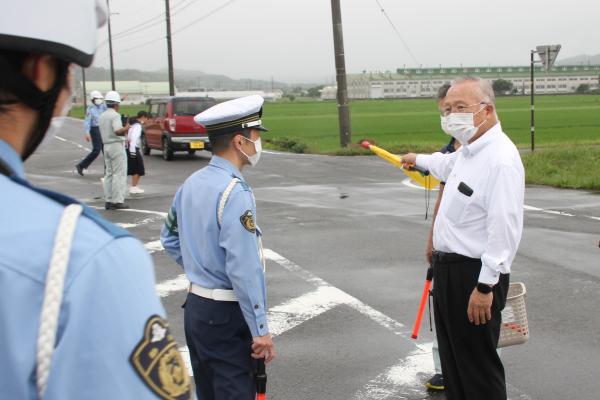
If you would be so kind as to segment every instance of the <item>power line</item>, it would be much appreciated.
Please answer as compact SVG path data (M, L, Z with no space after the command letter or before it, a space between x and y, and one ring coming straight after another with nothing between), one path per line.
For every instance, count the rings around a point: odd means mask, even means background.
M173 32L173 34L176 34L184 30L209 17L227 7L237 1L238 0L231 0L214 9L206 14L184 26L184 27L178 29Z
M375 1L378 5L381 11L387 20L398 37L404 46L407 52L417 66L420 65L420 64L415 57L410 49L408 45L402 37L402 36L390 18L386 11L381 4L379 0L375 0Z
M173 32L172 35L174 35L198 23L220 11L233 3L238 0L229 0L229 1L205 14L202 16ZM113 54L119 54L129 52L136 49L144 47L157 42L158 40L162 40L165 36L160 36L131 47L126 49L120 50ZM198 0L192 0L192 2L183 7L185 8ZM108 58L108 56L103 58L98 61L100 63ZM178 5L183 3L187 0L182 0ZM177 12L184 10L181 7ZM160 15L164 18L164 13Z

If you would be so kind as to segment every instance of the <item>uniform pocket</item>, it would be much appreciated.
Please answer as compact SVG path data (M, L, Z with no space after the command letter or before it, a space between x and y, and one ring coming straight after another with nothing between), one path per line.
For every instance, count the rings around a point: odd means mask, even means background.
M451 222L455 224L459 224L462 220L465 210L471 199L458 191L453 197L450 203L446 212L446 216Z
M199 304L194 304L194 314L197 320L198 321L207 325L214 326L223 325L230 322L232 315L232 306L226 302L219 302L201 298L197 298ZM190 307L189 300L186 308Z

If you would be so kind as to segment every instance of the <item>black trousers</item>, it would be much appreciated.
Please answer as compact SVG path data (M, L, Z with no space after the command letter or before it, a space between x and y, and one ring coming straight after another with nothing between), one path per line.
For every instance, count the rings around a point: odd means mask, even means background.
M92 150L84 159L80 161L79 165L84 169L87 169L91 164L97 157L103 148L103 143L99 128L100 127L91 127L90 132L91 139L92 143Z
M216 301L200 297L189 293L185 304L184 321L186 340L189 349L198 400L256 400L256 387L254 375L256 364L251 357L252 336L242 313L238 302Z
M470 295L477 284L482 261L454 254L446 255L434 253L434 313L440 357L444 380L446 396L448 400L507 400L504 368L496 350L499 337L501 321L501 312L505 305L509 282L509 275L501 275L500 280L493 290L492 319L485 324L477 326L469 322L467 312Z

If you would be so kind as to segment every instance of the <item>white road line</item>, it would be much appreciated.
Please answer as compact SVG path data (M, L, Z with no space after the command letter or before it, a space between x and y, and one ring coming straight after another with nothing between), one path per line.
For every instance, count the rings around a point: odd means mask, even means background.
M416 184L409 178L405 178L402 182L404 185L414 189L422 190L426 190L425 188L421 186ZM439 191L438 187L431 189L431 191Z
M166 297L172 293L175 292L187 290L189 286L189 282L185 274L181 274L175 278L159 283L155 286L157 294L161 297Z
M364 399L377 400L397 399L400 387L403 396L414 394L412 395L422 396L424 392L424 387L421 381L423 375L431 375L434 371L433 361L431 353L431 347L432 343L427 343L428 353L419 349L412 352L406 357L402 359L396 364L377 376L369 382L353 396L353 400L360 400Z
M406 326L373 308L345 292L331 285L322 279L275 252L269 249L265 249L264 252L266 258L275 262L287 270L295 274L307 282L319 287L331 288L328 293L335 293L337 299L343 299L343 304L349 306L369 318L376 323L403 338L418 348L422 348L422 345L410 339L411 333Z
M282 304L269 309L267 317L270 332L274 336L280 335L289 330L331 309L340 304L344 304L347 300L343 292L335 288L331 287L322 286L313 291L296 298L290 300Z
M152 254L156 252L164 250L164 248L160 240L154 240L156 241L149 242L144 245L151 255Z
M87 151L91 151L91 149L80 144L76 142L64 138L57 135L56 135L53 137L57 139L60 141L69 143L74 145L79 148Z
M161 212L149 210L135 209L126 209L122 210L118 210L120 211L131 212L140 213L153 214L158 215L162 217L166 218L167 214L166 212Z
M138 224L128 223L116 223L116 225L124 229L128 229L133 228L137 226L138 226Z

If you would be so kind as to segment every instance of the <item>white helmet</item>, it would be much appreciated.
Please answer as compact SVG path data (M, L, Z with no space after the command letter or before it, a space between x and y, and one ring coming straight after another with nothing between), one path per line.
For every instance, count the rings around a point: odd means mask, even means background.
M118 92L114 91L110 91L106 93L105 99L107 103L119 103L121 102L121 98Z
M0 69L2 76L2 87L8 90L20 102L37 112L37 119L35 126L21 155L24 161L32 154L45 136L50 124L59 95L68 83L69 71L69 64L73 63L86 67L92 64L97 42L97 29L105 23L107 15L105 0L54 0L50 1L32 0L4 1L0 15ZM52 87L43 92L23 74L19 65L11 60L24 54L44 54L56 57L56 78Z
M90 100L93 101L94 99L98 99L102 100L104 98L100 91L94 90L90 92Z
M0 49L21 51L27 53L39 53L52 55L60 59L86 67L91 65L97 44L97 29L105 24L107 16L106 1L100 0L54 0L50 1L30 0L20 0L4 3L0 15Z

